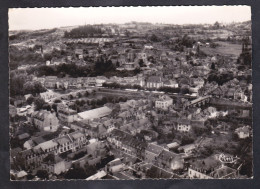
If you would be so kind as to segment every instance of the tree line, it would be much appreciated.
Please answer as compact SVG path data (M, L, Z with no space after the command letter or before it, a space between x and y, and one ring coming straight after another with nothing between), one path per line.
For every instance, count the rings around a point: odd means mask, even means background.
M65 31L64 36L66 38L78 38L89 37L93 37L95 35L101 36L104 32L100 29L102 28L91 26L92 25L87 25L85 26L81 26L77 28L75 28L68 32L69 31Z

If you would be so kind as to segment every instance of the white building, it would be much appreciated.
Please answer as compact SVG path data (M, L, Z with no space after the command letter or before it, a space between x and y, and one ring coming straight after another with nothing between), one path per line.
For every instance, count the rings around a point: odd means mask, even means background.
M167 108L173 104L173 98L172 100L169 96L165 95L162 95L164 96L160 96L159 99L158 98L155 102L155 107L161 109L165 109L163 110L169 109Z

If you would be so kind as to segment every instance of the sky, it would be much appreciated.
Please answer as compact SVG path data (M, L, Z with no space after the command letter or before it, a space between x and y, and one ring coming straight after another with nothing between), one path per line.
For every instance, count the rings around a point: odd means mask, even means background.
M250 6L172 6L170 7L93 7L85 8L83 7L77 8L13 8L9 9L9 30L29 30L48 29L57 27L90 24L125 23L133 21L155 23L178 24L212 24L217 21L223 23L239 22L251 20L251 11Z

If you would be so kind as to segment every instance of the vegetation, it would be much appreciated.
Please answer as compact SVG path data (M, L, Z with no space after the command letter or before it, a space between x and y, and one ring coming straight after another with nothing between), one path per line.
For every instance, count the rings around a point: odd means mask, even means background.
M9 54L10 62L9 64L10 70L14 70L17 69L18 66L23 65L33 65L44 62L44 58L39 53L35 53L34 48L20 49L14 46L10 46L9 50Z
M48 179L49 177L49 175L47 171L45 170L38 170L36 174L36 176L40 178L41 179Z
M93 37L94 35L97 36L101 36L103 34L103 30L102 32L101 28L92 26L91 25L87 25L85 26L81 26L77 28L72 29L70 32L65 31L64 36L66 38L80 38Z
M222 85L227 82L234 79L234 76L232 72L221 73L221 74L216 71L212 70L209 75L207 80L210 82L215 82L219 85Z
M36 95L42 92L45 92L46 90L39 82L35 81L30 81L30 77L27 75L23 73L11 72L10 77L10 96L12 97L22 95L31 94Z

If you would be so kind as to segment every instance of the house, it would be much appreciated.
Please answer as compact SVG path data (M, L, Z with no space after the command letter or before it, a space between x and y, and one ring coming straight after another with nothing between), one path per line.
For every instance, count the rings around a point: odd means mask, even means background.
M9 116L11 117L15 117L17 114L17 110L13 105L9 105Z
M190 81L193 82L190 84L192 84L199 87L199 88L203 86L205 81L203 81L205 80L199 77L198 78L194 78Z
M114 173L119 172L123 170L125 166L121 161L119 158L117 158L113 160L108 163L105 168L106 171L113 174Z
M30 121L32 125L33 124L38 128L41 130L49 131L53 132L57 130L59 126L59 121L54 112L50 112L46 110L39 110L41 111L36 111L30 114L32 115L28 116L28 121Z
M58 117L60 121L66 123L70 123L76 120L77 118L77 111L67 108L61 108L57 111L58 113Z
M76 132L70 133L68 134L55 139L54 141L58 144L58 148L56 152L57 153L63 153L71 150L73 152L81 148L87 143L87 139L86 136L78 131L74 131Z
M23 170L18 172L15 174L15 179L18 180L24 180L25 182L26 178L27 174L28 176L27 172L26 172Z
M80 133L77 131L74 132L57 138L40 143L32 148L33 149L28 149L22 152L21 155L23 158L27 167L35 167L40 166L45 157L46 157L50 154L58 155L59 154L69 151L75 151L83 147L87 142L86 136L84 134ZM52 164L52 169L55 169L55 166L60 166L59 164L57 165ZM57 164L59 161L53 163Z
M173 103L173 99L166 95L163 95L158 98L160 99L155 100L155 107L161 109L167 110L169 106L171 106Z
M32 136L31 139L30 139L26 141L25 142L23 145L24 148L27 149L31 149L37 145L42 143L47 141L42 137L44 136L40 136L36 137Z
M42 170L46 170L49 174L54 174L58 175L64 172L68 169L68 167L70 166L66 165L71 163L67 162L57 155L49 154L49 156L45 157L42 162L40 167L41 167Z
M146 87L149 88L159 88L163 86L163 82L161 77L156 76L152 76L148 78L146 82Z
M183 132L189 132L191 128L191 121L187 119L178 119L177 122L177 130Z
M78 120L72 122L71 121L70 128L76 130L74 131L79 131L84 133L85 132L87 131L88 127L90 127L88 124L82 121L76 121Z
M23 140L29 138L31 136L27 133L23 133L23 134L18 135L18 139L21 140Z
M60 96L59 94L52 91L53 90L48 90L48 91L41 93L40 92L40 97L46 101L48 101L52 99L56 98Z
M181 156L181 155L175 153L164 149L156 159L156 163L159 167L168 169L172 170L183 169L184 164L184 160Z
M97 87L101 87L103 84L104 83L107 81L107 78L103 76L97 76L96 79L96 85Z
M178 86L179 86L177 82L172 80L168 80L163 82L163 86L165 87L178 88Z
M215 90L210 91L210 93L209 94L215 97L218 97L219 98L223 96L224 94L223 90L219 87L215 88L213 89Z
M234 169L224 165L214 156L210 156L210 157L204 159L196 160L196 161L191 163L190 167L188 169L188 177L190 178L209 179L214 179L219 178L217 179L223 178L221 179L228 178L236 178L237 176L237 170Z
M138 67L136 63L134 62L126 62L124 63L119 67L116 69L122 71L122 70L126 70L130 71L134 70Z
M240 139L244 139L249 137L250 135L250 131L249 126L242 126L244 127L240 127L235 130L235 132L238 136Z
M167 143L167 148L170 149L175 149L179 147L180 145L180 143L178 142L173 142L168 144Z
M106 129L108 134L109 133L114 129L115 129L115 122L114 121L109 119L110 120L107 120L103 122L103 125Z
M100 118L110 115L112 111L111 109L105 106L103 107L94 109L85 111L80 113L78 113L79 118L85 120L92 120L96 118Z
M102 171L100 171L93 175L85 179L88 180L99 180L105 177L107 174L103 169Z
M234 99L236 100L247 101L247 97L246 96L243 92L241 88L237 88L234 93Z
M82 59L83 59L83 49L75 49L75 54L77 58Z
M145 141L141 141L141 140L126 132L116 129L114 129L107 138L107 139L109 143L117 148L118 148L123 152L127 154L128 154L142 158L144 157L145 147L146 149L147 144Z
M47 88L56 88L54 87L58 85L56 85L57 80L57 76L46 76L44 83L44 86Z
M163 147L152 143L151 144L150 142L145 150L145 161L149 163L154 163L156 159L159 155L164 149Z
M189 154L193 152L193 149L194 151L197 147L197 145L195 144L188 144L183 146L182 146L177 149L180 151L184 151L185 154Z

